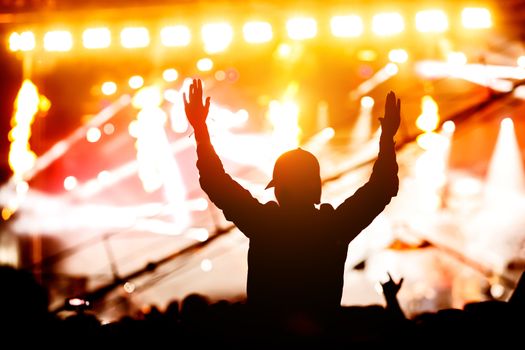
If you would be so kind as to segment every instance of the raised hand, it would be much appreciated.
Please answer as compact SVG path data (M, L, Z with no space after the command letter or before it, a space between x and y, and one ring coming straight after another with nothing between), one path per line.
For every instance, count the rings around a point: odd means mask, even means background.
M381 284L384 296L387 297L395 297L399 291L403 283L404 279L405 278L401 278L399 282L397 283L396 284L392 278L392 276L388 273L387 272L389 279L387 282Z
M396 133L399 127L400 123L400 100L396 98L395 92L390 91L387 96L385 104L385 114L384 118L379 118L382 128L382 132L384 135L393 137Z
M193 127L195 129L199 129L205 126L207 116L209 111L210 103L210 97L207 97L204 104L202 100L203 96L202 83L200 79L194 79L189 89L189 99L188 101L186 93L183 93L183 97L184 101L186 115L189 122Z

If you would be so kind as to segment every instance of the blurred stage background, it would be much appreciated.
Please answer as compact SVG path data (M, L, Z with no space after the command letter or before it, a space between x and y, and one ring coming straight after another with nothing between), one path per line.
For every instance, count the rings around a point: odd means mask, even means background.
M110 320L152 304L164 307L169 301L198 291L212 298L242 298L245 292L247 239L222 216L199 188L193 135L184 116L181 92L187 90L190 77L202 78L206 94L212 98L209 124L214 144L230 174L262 201L272 200L274 191L264 191L279 153L301 145L320 159L323 178L323 201L337 205L366 181L378 150L378 127L387 91L394 90L402 100L402 124L397 137L400 192L384 212L350 245L345 274L344 305L382 303L378 282L386 280L386 272L406 279L399 298L408 314L448 307L461 307L470 300L507 299L525 266L524 117L525 48L522 29L525 24L524 1L154 1L107 1L0 0L1 142L2 162L0 261L33 270L51 292L53 309L59 309L67 296L90 296L101 318Z

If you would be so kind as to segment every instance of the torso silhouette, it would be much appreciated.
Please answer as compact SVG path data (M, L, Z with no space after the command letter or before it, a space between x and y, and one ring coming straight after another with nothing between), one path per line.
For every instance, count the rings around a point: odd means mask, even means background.
M330 204L322 204L319 209L314 207L298 210L280 207L277 202L261 203L226 173L209 140L205 138L201 140L197 139L198 168L200 175L200 184L215 205L223 211L226 218L231 221L249 238L247 294L249 304L263 308L274 309L290 308L299 309L324 310L340 306L344 279L344 269L348 245L384 208L397 193L398 188L397 167L393 139L381 139L379 155L369 181L352 196L347 199L335 210Z

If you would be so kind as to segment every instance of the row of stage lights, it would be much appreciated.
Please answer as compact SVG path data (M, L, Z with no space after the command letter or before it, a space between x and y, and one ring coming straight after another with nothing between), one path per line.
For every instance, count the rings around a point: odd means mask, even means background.
M201 35L205 51L210 54L224 51L232 42L234 35L234 31L231 25L226 22L204 24L201 29ZM443 10L431 9L417 12L415 16L416 29L422 33L443 33L449 29L449 21L447 15ZM352 14L332 17L330 21L330 29L333 36L339 38L355 38L361 36L365 30L363 20L359 15ZM379 36L391 36L399 34L405 30L405 22L403 16L397 12L376 13L372 18L371 28L373 33ZM317 35L318 27L317 21L311 17L296 17L289 19L286 23L286 31L289 38L293 40L304 40L313 38ZM184 47L190 44L192 37L191 29L183 24L163 27L160 32L160 41L164 47ZM461 15L462 27L469 29L478 29L489 28L493 25L489 9L478 7L463 8ZM150 45L150 33L147 27L140 26L123 28L120 32L120 43L125 49L144 48ZM245 41L252 44L263 43L271 41L274 35L272 26L269 22L259 21L245 22L242 31ZM66 52L71 50L74 45L73 34L65 29L46 32L43 37L43 49L52 52ZM102 49L110 47L112 40L112 34L109 28L103 27L85 29L82 34L82 46L87 49ZM12 32L8 41L9 49L14 52L21 51L25 52L37 49L35 34L31 31Z

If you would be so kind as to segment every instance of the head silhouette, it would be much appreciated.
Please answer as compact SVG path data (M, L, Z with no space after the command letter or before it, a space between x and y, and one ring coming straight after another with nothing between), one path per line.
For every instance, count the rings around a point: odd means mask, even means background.
M275 195L280 205L290 206L308 206L320 203L321 195L321 186L320 167L317 158L311 153L300 148L283 153L276 161L273 172L273 178L266 188L274 187L275 191Z

